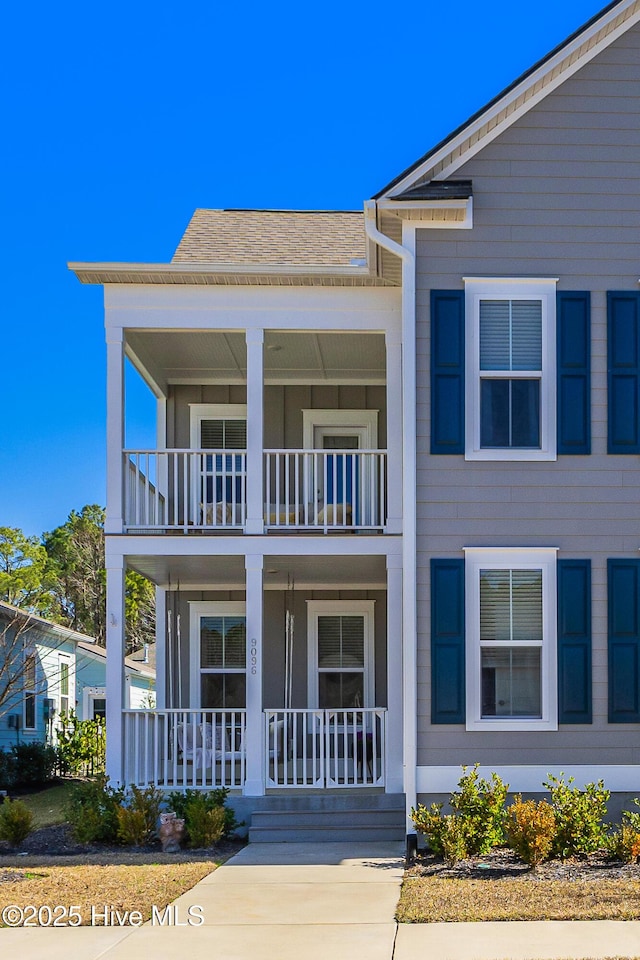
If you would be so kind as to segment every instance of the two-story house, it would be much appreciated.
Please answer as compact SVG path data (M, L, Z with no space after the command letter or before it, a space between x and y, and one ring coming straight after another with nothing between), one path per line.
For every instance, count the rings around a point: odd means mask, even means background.
M462 763L499 771L515 790L539 791L547 773L563 770L582 781L601 777L620 794L640 789L640 104L640 1L616 0L356 212L196 211L170 264L71 264L81 282L104 284L108 364L108 765L111 778L166 787L229 785L251 809L283 816L271 822L285 831L296 807L377 806L401 810L455 788ZM158 709L133 714L122 703L124 570L130 565L157 584ZM135 366L157 398L157 449L124 449L124 358Z

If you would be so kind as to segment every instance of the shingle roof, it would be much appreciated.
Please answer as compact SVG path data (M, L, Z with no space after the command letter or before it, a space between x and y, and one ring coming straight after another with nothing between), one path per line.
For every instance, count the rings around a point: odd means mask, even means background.
M219 210L197 209L193 216L172 259L172 263L235 264L257 265L274 264L306 266L344 266L363 265L366 261L364 219L362 211L287 211L265 210Z

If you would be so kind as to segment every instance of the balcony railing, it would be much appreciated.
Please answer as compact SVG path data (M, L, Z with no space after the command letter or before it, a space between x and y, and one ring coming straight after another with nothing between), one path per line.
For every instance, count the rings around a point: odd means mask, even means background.
M218 787L241 787L245 779L245 711L168 709L151 711L135 710L123 711L123 777L125 783L143 786L149 784L172 789L210 789Z
M386 452L378 450L281 450L265 450L265 524L267 528L320 528L326 531L336 529L382 529L386 522Z
M267 530L304 530L339 531L384 529L387 517L387 453L380 450L281 450L265 450L263 483L264 523ZM247 516L247 456L245 451L172 449L163 451L143 450L124 452L124 525L127 530L152 532L165 529L200 530L209 532L243 529Z
M125 525L128 529L145 530L172 528L193 529L242 528L246 519L246 455L245 451L172 449L164 451L124 451L126 476L124 509Z

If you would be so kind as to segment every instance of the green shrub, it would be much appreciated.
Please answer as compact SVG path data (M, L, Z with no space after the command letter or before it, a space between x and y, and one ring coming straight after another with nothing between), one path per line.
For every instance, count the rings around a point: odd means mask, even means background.
M126 844L141 845L154 839L157 835L157 827L162 799L162 795L154 786L150 786L143 790L133 784L129 789L124 801L116 811L118 823L117 836L120 841Z
M575 778L569 777L565 783L562 772L559 779L549 774L543 785L549 790L556 822L556 832L551 853L562 858L591 853L606 845L606 832L603 821L606 814L610 791L605 789L603 780L587 784L584 791L572 786Z
M449 801L454 814L442 816L443 803L434 803L428 808L421 804L411 811L411 817L417 830L423 833L431 850L451 862L470 856L487 853L494 847L505 842L505 804L508 788L496 773L492 773L490 781L478 777L477 764L469 772L463 767L463 774L458 783L459 790L452 794Z
M110 787L106 777L100 776L94 780L90 780L77 785L72 792L67 809L67 815L72 827L75 838L81 843L102 842L116 842L118 838L118 810L124 799L124 789Z
M556 820L554 811L551 805L543 800L536 803L534 800L523 801L521 795L516 795L513 804L507 809L508 818L506 828L506 834L509 845L523 861L534 868L550 856L556 832Z
M120 806L117 810L118 827L117 832L118 839L124 844L138 846L143 844L147 838L147 825L145 816L143 811L132 807Z
M188 835L188 845L192 848L199 848L208 847L216 843L223 837L225 830L225 809L220 806L207 807L204 797L197 797L187 802L185 810L185 823Z
M640 832L632 826L624 823L610 835L607 841L607 848L614 858L625 863L640 862Z
M478 763L467 773L467 767L463 767L463 774L458 783L459 790L452 793L449 803L454 813L463 820L467 848L470 855L484 854L489 852L492 848L505 843L505 803L508 791L508 784L504 784L498 774L492 773L490 782L478 776Z
M228 788L218 788L207 792L190 789L183 791L174 791L168 794L167 800L169 809L175 812L177 817L186 821L188 804L197 799L202 799L207 810L218 808L224 808L224 830L223 835L227 837L231 836L239 825L231 808L225 805L229 792Z
M64 774L78 776L91 776L104 773L105 763L106 731L103 720L79 720L72 710L69 715L61 715L57 733L57 748L60 767Z
M15 786L36 786L50 781L55 775L57 767L57 754L55 748L43 742L34 741L15 744L11 747L15 765Z
M18 800L13 801L6 799L0 807L0 839L8 841L14 846L20 844L31 832L33 828L33 814L24 803Z
M442 814L443 803L432 803L429 808L419 803L417 808L412 808L410 815L417 831L423 834L429 847L436 855L444 856L443 839L445 828L445 819Z
M16 779L16 762L13 753L0 749L0 790L8 790L15 785Z

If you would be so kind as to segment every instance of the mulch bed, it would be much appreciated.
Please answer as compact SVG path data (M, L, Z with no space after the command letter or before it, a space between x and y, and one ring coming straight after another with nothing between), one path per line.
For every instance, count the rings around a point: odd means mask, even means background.
M206 850L183 849L177 854L164 854L159 843L138 847L92 843L82 844L76 841L68 824L38 828L16 848L12 847L5 841L0 841L0 867L18 866L23 867L46 864L51 865L114 864L154 864L202 861L204 852L207 859L226 860L246 844L241 840L225 840Z
M421 852L406 873L407 878L432 877L439 878L489 880L513 880L537 882L553 880L566 881L591 881L625 879L640 879L640 864L626 864L610 859L605 852L598 852L578 859L546 861L533 870L521 861L511 850L497 849L486 855L467 859L453 865L448 865L440 858L428 852Z

